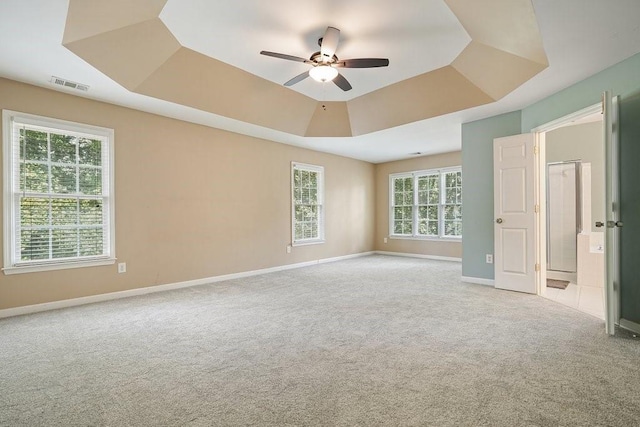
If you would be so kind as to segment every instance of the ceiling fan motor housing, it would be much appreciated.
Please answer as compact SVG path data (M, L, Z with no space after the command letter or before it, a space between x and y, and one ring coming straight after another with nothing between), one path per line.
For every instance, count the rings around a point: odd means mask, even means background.
M317 64L323 62L322 59L322 55L320 51L313 53L310 58L311 61ZM337 63L339 61L338 57L334 54L331 58L327 59L326 63L333 64L333 63Z
M286 86L291 86L301 81L310 76L315 80L319 82L333 81L342 91L347 91L352 89L351 85L342 74L339 73L335 67L346 68L366 68L385 67L389 65L389 60L385 58L365 58L351 59L340 61L335 54L339 42L340 30L331 26L327 28L324 37L319 38L318 43L320 47L320 51L313 53L308 60L301 57L268 51L261 51L260 54L273 57L298 62L302 62L314 66L310 71L301 73L283 84Z

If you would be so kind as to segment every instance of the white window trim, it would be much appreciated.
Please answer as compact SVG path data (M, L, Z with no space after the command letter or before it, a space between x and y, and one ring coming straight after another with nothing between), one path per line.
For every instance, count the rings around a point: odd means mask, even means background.
M291 177L290 175L291 188L291 246L300 246L320 244L325 243L324 235L325 213L324 180L324 167L320 166L297 162L291 162ZM296 222L295 213L295 197L294 174L295 169L301 169L319 173L318 188L318 205L320 206L319 223L319 238L305 239L295 240L295 226Z
M455 172L462 172L462 166L449 167L391 174L389 176L388 230L388 235L389 239L406 240L443 241L461 242L463 236L450 236L444 235L444 220L443 205L442 201L444 196L444 177L446 173ZM418 229L417 218L415 211L417 204L418 193L415 189L415 179L419 176L430 175L439 174L440 184L440 198L438 206L438 223L439 235L422 235L415 233ZM393 181L397 178L414 178L412 226L414 233L411 235L393 234L394 223L393 208L394 192Z
M3 178L4 182L3 191L3 236L4 264L3 271L5 275L97 266L114 264L116 260L115 253L115 213L114 182L114 131L111 129L45 117L8 110L3 110L2 118L3 122ZM13 191L14 163L14 150L12 138L13 120L30 125L59 129L70 133L95 136L99 136L105 139L108 151L109 213L109 253L102 256L88 257L81 259L72 259L50 260L16 264L14 260L14 246L16 241L15 226L15 215Z

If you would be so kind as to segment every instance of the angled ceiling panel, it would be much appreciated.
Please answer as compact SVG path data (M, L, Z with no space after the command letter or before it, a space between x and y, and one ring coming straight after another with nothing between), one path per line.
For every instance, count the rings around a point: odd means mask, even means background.
M314 112L317 104L315 100L227 64L186 48L181 48L176 53L134 90L139 93L239 120L297 135L303 136Z
M324 102L332 108L322 109L323 103L219 60L182 46L159 17L167 0L144 0L128 1L70 0L63 45L132 92L187 106L236 120L299 136L328 137L357 136L443 115L489 103L501 98L544 69L547 63L530 0L444 0L473 40L451 64L387 86L346 102Z
M352 136L351 126L346 102L318 102L314 113L305 135L309 137L347 137Z
M159 18L156 18L132 25L71 42L67 42L64 46L126 88L133 91L151 74L176 52L180 49L180 45Z
M472 40L522 57L546 66L548 62L543 46L534 11L533 6L530 0L444 0L469 34Z
M157 18L168 0L146 0L142 1L120 0L69 0L68 14L62 43L65 44L138 23Z
M353 134L360 135L409 123L488 103L494 100L451 66L448 66L386 87L362 96L348 102Z
M451 65L479 88L497 101L546 68L547 66L496 48L472 41Z

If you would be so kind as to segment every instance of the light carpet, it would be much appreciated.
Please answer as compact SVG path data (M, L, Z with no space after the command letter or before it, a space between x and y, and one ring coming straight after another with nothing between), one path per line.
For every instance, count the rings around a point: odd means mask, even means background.
M632 339L606 336L601 320L536 296L497 290L487 286L462 283L460 263L381 256L377 255L179 290L0 320L0 426L324 426L389 426L412 425L441 426L640 426L640 343Z

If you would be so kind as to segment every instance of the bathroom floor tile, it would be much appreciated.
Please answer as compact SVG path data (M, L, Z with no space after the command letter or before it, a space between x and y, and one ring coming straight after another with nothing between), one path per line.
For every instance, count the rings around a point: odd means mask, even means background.
M603 288L586 286L580 286L578 309L589 313L600 318L604 319L604 301Z
M565 290L561 290L555 300L563 304L576 308L578 307L579 295L579 288L576 284L570 283Z

